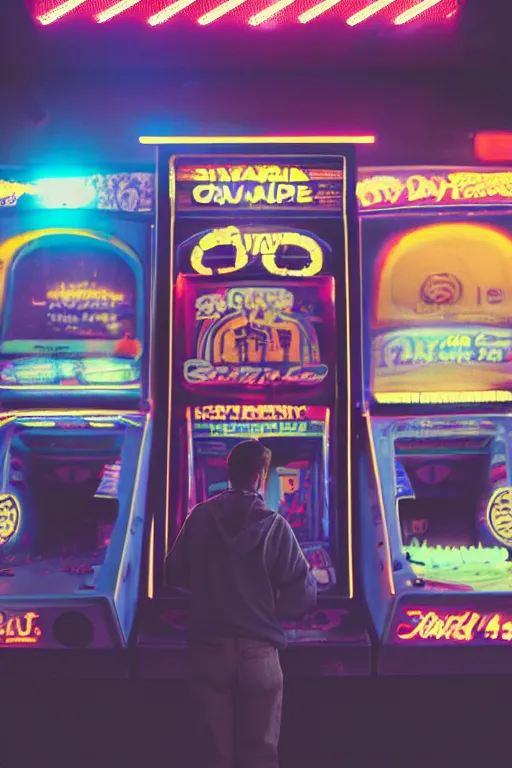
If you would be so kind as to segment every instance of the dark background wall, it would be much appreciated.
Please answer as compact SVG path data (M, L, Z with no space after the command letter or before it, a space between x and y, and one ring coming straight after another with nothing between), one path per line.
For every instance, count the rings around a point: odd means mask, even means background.
M152 163L152 150L137 145L139 134L300 133L376 133L379 145L361 150L361 162L471 162L472 156L471 132L483 129L512 129L510 34L512 30L512 4L504 0L467 0L456 23L404 31L397 28L346 29L330 24L285 26L254 36L253 30L221 24L218 30L194 26L154 29L128 21L103 26L76 21L35 28L22 0L2 0L3 22L0 31L0 163L80 164L122 162Z

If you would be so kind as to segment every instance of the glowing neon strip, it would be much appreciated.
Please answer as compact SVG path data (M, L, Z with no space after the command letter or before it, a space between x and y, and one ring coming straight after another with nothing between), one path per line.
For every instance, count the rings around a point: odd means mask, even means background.
M168 365L168 386L167 437L166 446L168 461L171 454L171 445L172 429L174 425L173 418L173 371L174 349L174 299L178 288L174 289L174 280L175 268L174 264L176 211L176 161L173 157L170 164L169 188L171 211L169 252L170 256L168 294L169 298L168 311L169 352ZM170 504L171 473L167 470L165 474L166 478L164 532L164 556L169 550ZM152 518L152 553L150 552L151 561L154 562L154 549L155 545L154 538L155 512ZM150 573L149 577L154 579L154 575ZM178 281L182 277L178 274Z
M147 413L144 418L145 418L142 436L140 444L134 483L132 493L127 528L130 529L136 516L136 511L135 507L138 499L140 482L144 460L147 450L147 440L151 423L151 414ZM114 604L118 603L117 602L123 581L125 570L124 563L127 562L126 554L130 544L130 538L126 536L120 561L124 565L118 569L117 579L114 591Z
M85 0L66 0L66 2L60 4L49 11L36 18L43 25L48 25L56 21L74 10L87 1Z
M0 429L2 428L9 423L16 420L17 416L15 415L7 415L9 416L0 419Z
M198 23L201 25L206 25L215 21L247 1L248 0L227 0L227 1L218 6L211 11L205 14L198 19Z
M402 25L412 20L427 10L439 4L442 0L423 0L407 11L395 18L393 23L396 25Z
M154 563L155 533L155 518L153 514L151 522L149 550L148 567L148 572L147 595L149 599L153 599L154 595Z
M374 393L374 398L377 403L384 404L405 404L422 405L427 404L431 405L469 403L469 404L482 403L508 403L512 402L512 393L498 390L492 391L487 391L462 392L440 392L378 393Z
M194 467L193 433L191 409L189 405L186 409L186 420L187 442L188 448L189 446L187 461L188 459L188 495L189 503L193 498L195 503L195 496L193 487L195 478ZM168 551L169 544L166 540L166 551Z
M395 0L377 0L365 8L349 17L346 22L348 26L354 26L366 20L388 6L397 1Z
M118 2L101 12L94 17L98 23L103 23L108 21L139 3L142 0L121 0Z
M353 513L352 438L353 431L352 422L352 379L351 356L346 355L346 421L347 427L346 432L348 449L347 453L346 492L347 514L348 556L349 597L351 600L354 596L353 519ZM352 314L351 309L352 294L350 286L350 267L348 255L349 249L349 230L347 218L347 184L343 183L343 216L345 280L345 315L346 349L350 349L352 336L351 327ZM336 298L338 287L338 281L333 278L332 283L333 307L338 305ZM343 178L346 179L347 167L347 159L343 156ZM357 165L355 171L357 175Z
M209 137L199 136L195 137L149 136L139 136L139 143L146 145L184 145L251 144L375 144L376 136L367 135L355 136L308 136L296 137L280 136L276 137L270 136L248 137L238 136L224 136ZM286 0L288 5L296 0ZM257 18L262 14L252 17L253 20ZM269 6L267 11L276 6ZM258 21L256 25L262 22Z
M91 416L89 417L106 416L112 419L112 410L104 409L39 409L41 410L13 411L7 412L4 419L1 422L2 427L6 421L10 421L19 418L25 419L28 417L51 417L72 418L76 416L80 417ZM133 418L133 410L127 411L116 411L116 416L119 420L125 416Z
M136 427L140 427L140 423L134 420L124 416L123 416L119 419L124 423L126 423Z
M295 0L278 0L278 2L274 3L259 13L251 17L248 23L252 26L258 26L276 15L282 10L295 2Z
M14 387L11 385L0 385L0 390L11 390L15 389L18 391L22 390L39 391L57 390L60 391L96 391L133 390L139 389L140 384L119 384L97 385L67 385L59 384L27 385L21 384Z
M386 511L377 455L371 422L368 411L364 415L366 423L371 459L379 506L380 516L382 522L383 536L386 556L385 561L385 566L387 573L388 582L391 595L395 595L395 588L392 567L391 547L387 525Z
M316 18L333 7L338 4L342 0L322 0L324 1L315 5L307 11L297 17L300 23L306 23Z
M178 0L147 19L147 23L152 26L156 26L167 21L184 9L193 4L197 0Z

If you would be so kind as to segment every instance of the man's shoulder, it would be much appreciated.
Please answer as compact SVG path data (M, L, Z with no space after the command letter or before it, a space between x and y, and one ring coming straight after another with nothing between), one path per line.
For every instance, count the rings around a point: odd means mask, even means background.
M194 515L198 516L219 507L222 503L225 492L222 492L205 500L201 502L194 506L190 513L190 516Z
M193 507L190 513L190 517L199 515L203 514L212 508L213 504L212 503L213 499L209 499L199 503Z
M262 517L268 518L271 524L273 531L280 535L289 525L285 518L278 512L269 508L263 503L260 509Z

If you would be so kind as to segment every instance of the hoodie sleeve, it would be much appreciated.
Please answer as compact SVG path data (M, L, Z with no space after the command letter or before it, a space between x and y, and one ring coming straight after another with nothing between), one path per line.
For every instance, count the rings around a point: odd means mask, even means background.
M272 572L272 581L277 593L276 612L280 619L290 620L299 619L315 608L317 597L317 589L316 582L310 571L308 563L304 555L292 529L284 518L279 517L276 525L274 551L275 560Z
M190 580L188 550L188 543L190 532L190 516L183 525L178 535L172 548L165 558L164 569L165 587L174 587L189 588L190 584Z

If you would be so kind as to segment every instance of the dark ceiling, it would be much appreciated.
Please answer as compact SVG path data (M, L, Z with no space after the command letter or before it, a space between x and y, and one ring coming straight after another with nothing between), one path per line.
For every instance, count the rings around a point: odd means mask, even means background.
M415 23L399 27L379 22L379 15L357 27L350 27L330 17L317 19L314 24L278 23L261 29L222 20L208 27L201 27L191 18L152 28L126 13L107 24L99 25L90 21L90 14L83 17L73 15L50 26L37 28L46 69L53 71L69 70L141 72L156 69L199 69L209 72L219 71L276 70L387 67L439 69L443 68L509 66L509 46L512 29L512 0L460 0L461 10L451 21L432 25ZM22 0L2 0L2 5L21 5ZM29 7L41 0L26 0ZM213 0L208 0L213 7L219 4Z
M274 30L254 30L227 25L206 30L198 25L154 28L125 21L111 25L71 22L34 28L22 0L0 0L4 22L0 29L0 96L0 162L77 163L152 162L151 151L136 144L140 133L194 133L201 134L285 132L302 133L377 133L378 147L362 151L361 162L422 162L465 163L473 159L469 133L483 129L512 129L512 102L510 88L512 61L509 52L512 27L512 0L466 0L456 24L406 30L374 27L348 29L331 24L279 26Z

